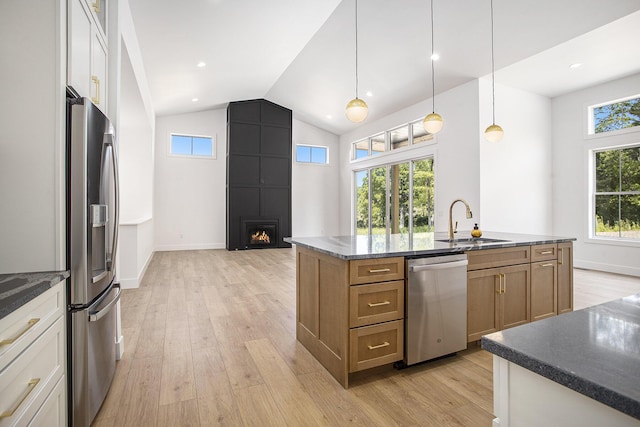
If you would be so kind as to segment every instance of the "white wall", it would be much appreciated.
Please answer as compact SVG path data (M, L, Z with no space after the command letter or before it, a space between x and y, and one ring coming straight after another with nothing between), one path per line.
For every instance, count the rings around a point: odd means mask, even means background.
M0 273L57 270L63 270L66 264L65 249L65 120L66 42L66 2L59 0L33 3L16 0L2 0L0 4L0 50L3 60L0 69L0 131Z
M436 144L425 144L410 150L411 158L423 157L435 151L435 174L436 196L435 200L436 218L436 231L446 231L448 227L448 212L450 204L457 198L463 198L469 202L474 218L466 220L464 206L457 203L454 209L454 220L459 222L459 230L470 230L475 222L480 223L480 198L478 130L479 126L478 93L478 81L473 81L436 96L436 111L442 115L445 123L442 131L435 136ZM350 161L351 143L360 139L422 118L432 111L432 100L430 98L376 121L366 122L357 129L340 137L341 161L342 166L340 183L341 209L340 234L352 234L353 202L353 170L361 167L362 163ZM375 160L394 161L400 157L396 152L388 155L377 155Z
M340 149L338 136L301 121L294 118L293 124L292 169L292 235L297 237L312 236L330 236L339 234L340 204L339 190L340 162ZM327 147L329 154L329 165L323 165L299 163L295 162L296 155L296 144L314 145Z
M159 117L156 120L154 188L154 212L155 250L176 250L225 248L225 225L226 215L225 204L226 160L226 108L200 112ZM194 134L214 137L216 142L216 159L211 159L177 157L169 155L169 147L170 133Z
M481 225L484 230L536 234L552 234L552 202L551 197L552 183L551 102L549 98L521 90L496 84L496 121L505 131L505 137L498 143L488 142L483 135L485 130L492 122L491 81L480 79L479 84L480 94L479 161L480 173L481 207L483 221Z
M640 131L624 132L616 136L600 137L587 137L587 106L640 93L640 74L606 83L558 97L552 100L553 128L553 173L554 177L553 200L553 234L576 236L574 261L576 267L580 267L640 276L640 244L613 244L589 239L589 175L588 166L589 150L615 145L634 144L640 143Z

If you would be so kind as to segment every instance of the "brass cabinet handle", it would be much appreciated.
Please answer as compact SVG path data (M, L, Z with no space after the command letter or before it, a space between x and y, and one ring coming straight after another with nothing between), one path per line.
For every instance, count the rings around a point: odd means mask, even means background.
M546 251L539 251L538 253L541 255L546 255L553 254L553 250L548 250Z
M100 103L100 81L98 77L96 76L92 76L91 79L94 84L95 84L96 88L96 97L92 97L91 100L97 105L101 104Z
M29 320L27 326L23 329L15 336L11 338L0 341L0 346L11 344L21 337L24 334L31 329L34 325L40 321L40 318L34 318Z
M38 384L41 378L36 378L29 381L27 390L17 402L14 408L10 410L0 413L0 419L11 417L15 413L30 394Z
M389 272L392 270L389 268L385 268L381 269L369 269L368 272L371 273L378 273Z
M101 4L100 0L96 0L93 4L92 2L92 7L95 13L100 13L101 11Z
M506 276L504 273L500 273L497 275L499 279L499 289L495 292L499 294L504 294L506 291Z
M368 306L371 307L376 307L380 306L389 305L390 303L390 301L383 301L385 302L372 303L368 303Z
M563 253L563 248L559 248L558 250L559 254L558 264L561 265L563 264L563 257L564 251Z
M390 343L385 341L384 343L377 345L374 346L368 345L368 349L371 350L377 349L389 346L390 344Z
M503 273L502 276L503 280L502 281L502 292L503 294L506 293L506 274Z
M544 264L541 264L540 267L552 267L553 265L553 263L548 263Z

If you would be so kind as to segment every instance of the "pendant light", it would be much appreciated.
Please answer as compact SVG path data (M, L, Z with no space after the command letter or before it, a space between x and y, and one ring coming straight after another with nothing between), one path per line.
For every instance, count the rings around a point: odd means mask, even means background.
M355 0L355 91L356 97L347 104L346 111L347 118L351 121L357 123L362 122L367 117L368 111L368 107L365 101L359 98L358 97L358 29L357 25L358 23L357 0Z
M434 62L435 62L434 55L434 23L433 0L430 1L431 8L431 54L430 58L431 64L432 90L432 112L425 117L423 121L423 126L426 132L430 134L436 134L443 128L443 120L442 116L435 112L435 85Z
M493 11L493 0L490 0L491 14L491 46L492 80L492 107L493 119L492 123L485 131L485 138L490 142L498 142L502 139L504 135L504 131L500 126L495 123L495 74L494 51L494 34Z

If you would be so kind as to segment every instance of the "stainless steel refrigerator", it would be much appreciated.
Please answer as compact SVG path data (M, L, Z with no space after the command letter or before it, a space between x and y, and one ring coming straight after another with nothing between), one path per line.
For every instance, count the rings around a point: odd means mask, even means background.
M115 282L118 233L118 174L116 145L113 127L107 117L87 98L67 97L67 153L68 183L67 187L68 265L71 272L68 293L68 334L69 416L71 425L75 427L89 426L103 403L114 376L116 353L115 345L116 313L115 306L120 297L120 286Z

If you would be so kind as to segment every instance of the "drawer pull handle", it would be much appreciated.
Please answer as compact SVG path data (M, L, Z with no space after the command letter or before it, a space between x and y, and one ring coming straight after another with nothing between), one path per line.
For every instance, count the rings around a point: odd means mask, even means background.
M391 344L388 342L384 342L384 343L377 345L371 346L373 345L368 345L368 349L371 350L373 350L389 346Z
M91 79L94 84L96 88L96 97L92 97L91 99L96 105L100 105L100 81L98 77L96 76L91 76Z
M0 346L11 344L21 337L23 335L29 330L37 323L38 323L40 319L38 318L34 318L29 320L27 326L22 330L15 336L12 338L7 339L0 341Z
M540 267L552 267L553 265L553 263L548 263L544 264L541 264Z
M541 255L546 255L553 254L553 250L548 250L546 251L539 251L538 253Z
M371 307L376 307L380 306L389 305L390 303L390 301L383 301L385 302L372 303L368 303L368 306Z
M558 250L559 254L558 264L561 265L564 263L563 257L564 258L563 254L564 254L563 248L559 248Z
M382 273L389 272L392 270L389 268L384 268L380 269L369 269L368 272L371 273Z
M15 413L30 394L38 384L41 378L36 378L29 381L27 390L18 401L14 408L10 410L0 413L0 419L11 417Z

